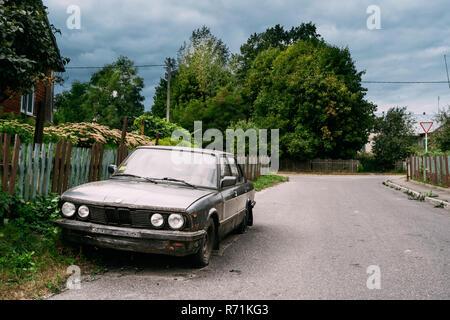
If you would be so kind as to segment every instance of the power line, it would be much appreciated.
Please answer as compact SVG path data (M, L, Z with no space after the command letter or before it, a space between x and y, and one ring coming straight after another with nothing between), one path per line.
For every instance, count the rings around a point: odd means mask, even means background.
M447 84L450 82L445 80L443 81L388 81L380 80L382 81L374 80L362 80L361 83L374 84ZM110 68L114 68L118 66L68 66L64 68L67 69L95 69ZM139 68L164 67L168 67L167 66L166 64L146 64L144 65L139 65L133 66ZM313 80L318 80L316 79L304 79L304 81Z
M365 83L384 84L447 84L447 81L375 81L363 80L360 82Z
M114 68L118 66L68 66L64 68L67 69L93 69L110 68ZM135 67L141 68L154 67L164 67L167 65L159 64L146 64L148 65L144 65L132 66Z

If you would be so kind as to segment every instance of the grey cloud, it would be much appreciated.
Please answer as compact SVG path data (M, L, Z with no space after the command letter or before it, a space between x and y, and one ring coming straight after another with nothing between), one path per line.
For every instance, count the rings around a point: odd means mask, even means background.
M327 42L342 47L348 46L359 70L366 70L365 80L411 81L420 80L446 80L443 58L443 54L450 54L450 14L446 0L427 1L412 0L408 1L367 0L361 1L299 1L291 0L275 1L201 0L169 1L157 0L149 1L99 0L95 1L81 0L43 0L50 13L49 19L63 32L57 38L62 54L71 58L71 66L92 65L102 65L110 62L121 55L127 55L138 64L162 63L167 56L175 57L178 49L189 37L193 29L205 24L228 45L232 52L238 52L240 46L253 32L260 32L278 23L288 28L310 21L314 22ZM414 112L436 112L437 96L441 96L441 105L450 104L450 91L447 85L395 85L365 84L368 89L367 98L378 105L380 112L396 105L406 105ZM155 88L164 72L163 68L141 69L139 73L145 80L146 110L151 107ZM366 8L373 3L381 8L381 30L368 30L366 26ZM71 3L81 7L81 30L70 30L66 28L67 8ZM86 81L93 70L69 70L66 76L68 80L63 90L75 79Z

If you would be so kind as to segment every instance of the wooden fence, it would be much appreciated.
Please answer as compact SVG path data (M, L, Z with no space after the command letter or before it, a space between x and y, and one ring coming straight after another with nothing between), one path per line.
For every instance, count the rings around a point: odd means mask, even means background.
M48 144L22 144L18 136L15 136L14 144L11 144L11 136L7 134L0 134L0 145L1 189L12 194L16 193L26 200L42 195L46 195L50 192L60 194L69 188L88 182L102 180L109 178L108 166L118 162L118 150L104 150L103 144L95 143L91 149L72 147L71 142L63 140ZM128 149L120 148L122 160L128 155Z
M418 156L411 156L408 160L408 178L410 178L422 181L436 185L440 185L444 187L450 187L450 175L449 171L450 163L450 155L446 154L442 154L438 155Z
M22 144L17 134L12 143L10 134L0 134L0 155L1 189L12 194L16 193L27 201L38 196L44 196L53 193L61 194L68 189L89 182L109 179L108 165L116 163L120 164L126 157L129 151L125 146L121 146L116 150L104 150L103 144L95 143L91 149L74 147L70 141L61 140L56 143L44 144ZM248 179L255 180L261 175L269 173L270 157L245 157L237 159Z
M323 159L317 159L306 161L299 161L288 159L280 159L280 170L283 171L308 172L357 172L359 161L350 159L350 160Z
M269 169L270 157L264 156L265 157L251 156L246 156L244 157L238 157L237 159L247 179L254 181L260 176L265 174L269 174Z

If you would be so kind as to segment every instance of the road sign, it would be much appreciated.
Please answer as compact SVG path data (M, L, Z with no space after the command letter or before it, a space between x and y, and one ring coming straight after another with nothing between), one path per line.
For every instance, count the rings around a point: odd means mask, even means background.
M431 128L433 124L433 122L420 122L420 124L425 133L428 133Z
M420 122L420 124L425 133L425 151L427 154L428 150L427 144L428 140L427 135L433 124L433 122Z

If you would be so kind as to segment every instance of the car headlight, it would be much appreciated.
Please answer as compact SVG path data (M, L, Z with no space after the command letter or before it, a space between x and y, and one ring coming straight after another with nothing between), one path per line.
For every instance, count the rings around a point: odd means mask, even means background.
M76 208L74 204L70 202L65 202L62 206L61 210L62 214L66 217L72 217L74 214L76 210Z
M85 205L81 205L78 210L78 214L82 219L83 217L83 219L88 217L89 215L89 208Z
M164 223L164 219L162 215L158 213L156 213L151 216L151 224L155 227L161 227Z
M180 214L171 214L168 219L169 226L173 229L177 230L182 228L185 222L185 221L184 217Z

